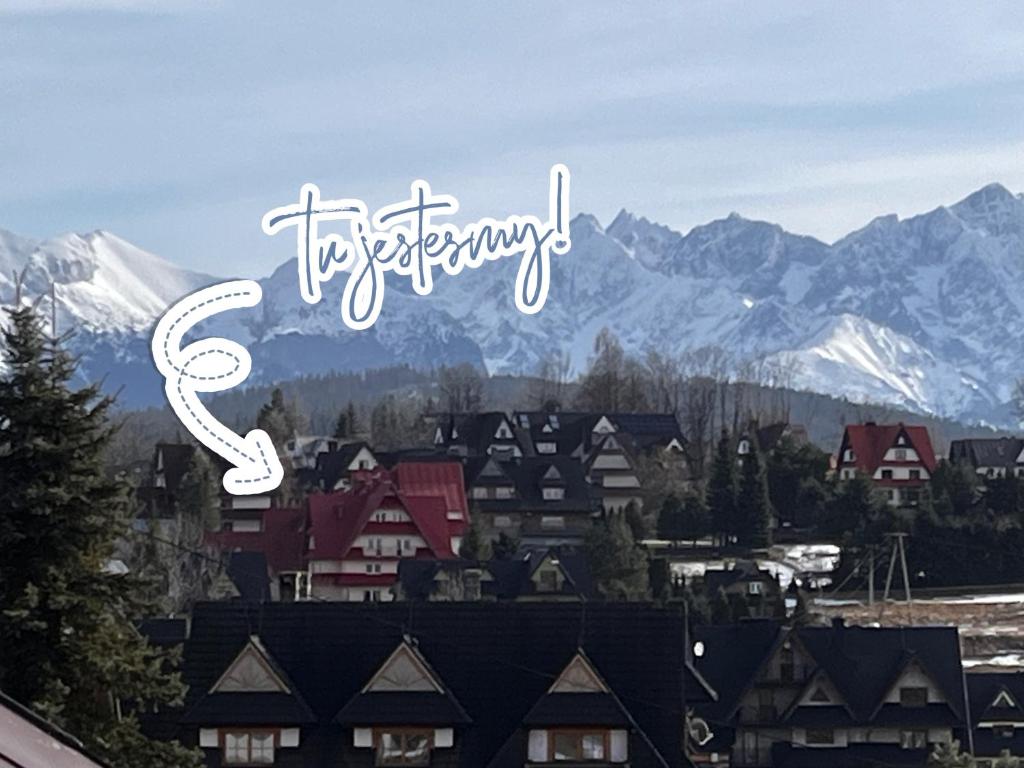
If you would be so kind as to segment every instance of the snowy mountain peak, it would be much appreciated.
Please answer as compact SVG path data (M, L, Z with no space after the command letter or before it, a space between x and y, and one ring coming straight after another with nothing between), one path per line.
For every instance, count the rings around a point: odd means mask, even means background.
M516 312L512 296L518 260L507 259L439 281L429 297L389 289L380 319L370 332L352 333L338 319L339 286L317 306L306 305L297 294L293 260L262 281L264 300L259 310L225 314L210 330L247 344L254 358L253 383L333 370L354 370L400 363L426 367L463 362L486 365L492 373L533 373L544 355L567 349L576 372L585 368L596 333L608 326L634 354L654 347L666 355L717 346L729 355L737 371L766 360L791 367L793 385L853 399L890 403L940 415L1006 425L1012 423L1009 401L1013 382L1024 374L1024 197L990 184L952 205L909 217L881 216L831 245L735 214L696 227L684 234L622 209L605 229L592 214L578 214L571 222L573 250L551 261L550 293L543 311L533 317ZM36 241L0 230L0 298L12 296L12 272L28 268L26 294L46 295L55 284L61 326L85 330L76 338L88 378L108 377L111 386L148 374L147 391L133 384L135 405L159 402L160 387L148 358L148 333L154 319L174 300L215 279L178 268L106 231Z

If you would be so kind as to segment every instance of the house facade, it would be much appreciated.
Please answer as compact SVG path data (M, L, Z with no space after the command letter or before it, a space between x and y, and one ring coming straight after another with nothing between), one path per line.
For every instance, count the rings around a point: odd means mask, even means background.
M691 756L696 765L762 767L883 765L892 766L924 766L935 745L949 744L967 729L966 697L956 628L933 627L895 628L847 627L838 619L829 627L784 628L770 621L697 628L694 636L699 645L695 666L718 694L718 701L697 709L714 734Z
M1005 754L1018 758L1024 758L1024 671L1017 670L1008 672L969 672L966 677L973 728L971 736L971 744L978 768L994 768Z
M846 427L837 458L837 472L840 480L850 479L859 474L866 476L884 493L888 504L899 507L916 506L937 464L929 433L925 427L900 424L884 425L869 422L862 425L850 425Z
M453 462L403 463L390 472L382 468L354 474L350 490L310 496L307 502L308 512L305 544L309 593L313 598L350 601L386 601L392 598L391 588L397 579L399 561L406 558L450 559L455 557L469 523L469 514L464 491L461 464Z
M1004 437L992 439L967 439L951 441L949 459L952 464L970 467L982 480L1010 477L1024 477L1024 439Z

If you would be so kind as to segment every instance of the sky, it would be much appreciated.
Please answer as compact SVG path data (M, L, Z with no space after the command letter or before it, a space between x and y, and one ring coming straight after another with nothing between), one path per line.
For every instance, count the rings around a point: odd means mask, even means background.
M607 224L621 207L682 231L735 212L831 241L883 214L910 215L954 202L991 181L1024 192L1024 12L1018 3L728 2L305 3L110 0L0 0L0 228L36 238L103 228L188 268L221 276L264 276L293 254L292 238L264 236L259 227L264 211L296 201L302 182L316 182L325 197L358 197L374 208L405 198L415 177L459 199L465 217L546 214L548 168L561 161L572 171L572 212L590 212Z

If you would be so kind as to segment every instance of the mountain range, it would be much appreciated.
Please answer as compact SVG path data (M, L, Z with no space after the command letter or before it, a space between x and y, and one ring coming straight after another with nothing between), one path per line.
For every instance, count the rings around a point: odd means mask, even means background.
M572 251L552 260L551 287L545 309L532 317L517 312L512 296L518 259L505 259L455 277L438 276L432 296L418 297L403 282L389 282L380 319L370 331L352 332L343 326L337 309L344 278L325 286L325 301L310 307L299 297L294 259L261 280L265 299L259 309L214 319L204 331L222 333L248 346L254 358L252 382L265 382L332 370L358 370L402 363L425 368L468 361L493 373L533 373L544 356L566 349L577 372L585 369L595 335L606 326L616 333L628 351L682 354L704 347L726 351L734 371L771 370L790 386L972 422L1011 427L1016 421L1010 404L1014 383L1024 372L1024 197L992 183L952 205L904 219L884 215L831 244L734 214L681 233L623 210L606 227L585 213L571 221ZM82 358L82 375L122 390L121 401L130 406L159 404L162 385L149 358L148 339L154 320L174 299L221 278L184 270L105 231L35 241L0 230L0 300L9 304L14 294L13 273L25 271L23 295L40 297L48 318L52 284L59 330L74 328L73 348Z

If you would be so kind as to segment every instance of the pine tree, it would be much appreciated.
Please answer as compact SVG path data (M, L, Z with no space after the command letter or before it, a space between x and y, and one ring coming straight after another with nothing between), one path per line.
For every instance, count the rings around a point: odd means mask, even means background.
M140 584L132 577L112 573L108 567L119 536L128 532L131 508L127 484L104 473L103 454L114 432L108 415L113 401L100 396L96 387L70 390L77 364L61 349L59 340L47 339L32 308L9 310L9 325L2 335L7 372L0 380L0 642L0 689L81 738L91 750L118 768L146 768L200 765L200 756L173 743L150 742L142 735L136 712L179 702L184 691L166 653L150 645L132 624L142 613Z
M686 533L683 527L683 510L682 503L675 495L670 493L665 499L658 514L657 525L657 534L660 539L670 541L674 543L679 541L685 537Z
M732 442L727 431L723 430L720 437L713 462L709 481L707 498L714 531L726 541L737 533L736 486L736 457L733 450Z
M636 543L623 513L609 515L596 521L586 536L584 546L594 579L603 595L613 600L642 600L648 597L649 576L646 553Z
M348 439L356 436L358 432L357 418L354 404L350 399L345 409L340 412L337 419L334 431L333 437L340 439Z
M521 543L519 539L502 531L492 546L492 554L494 559L503 560L509 560L513 558L519 550Z
M764 464L756 440L751 439L749 452L743 456L737 501L737 518L742 523L738 532L740 543L757 548L769 547L771 543L771 526L773 515Z
M477 519L473 519L467 531L460 544L458 554L460 558L476 561L486 561L491 559L492 553L491 543L484 535Z

